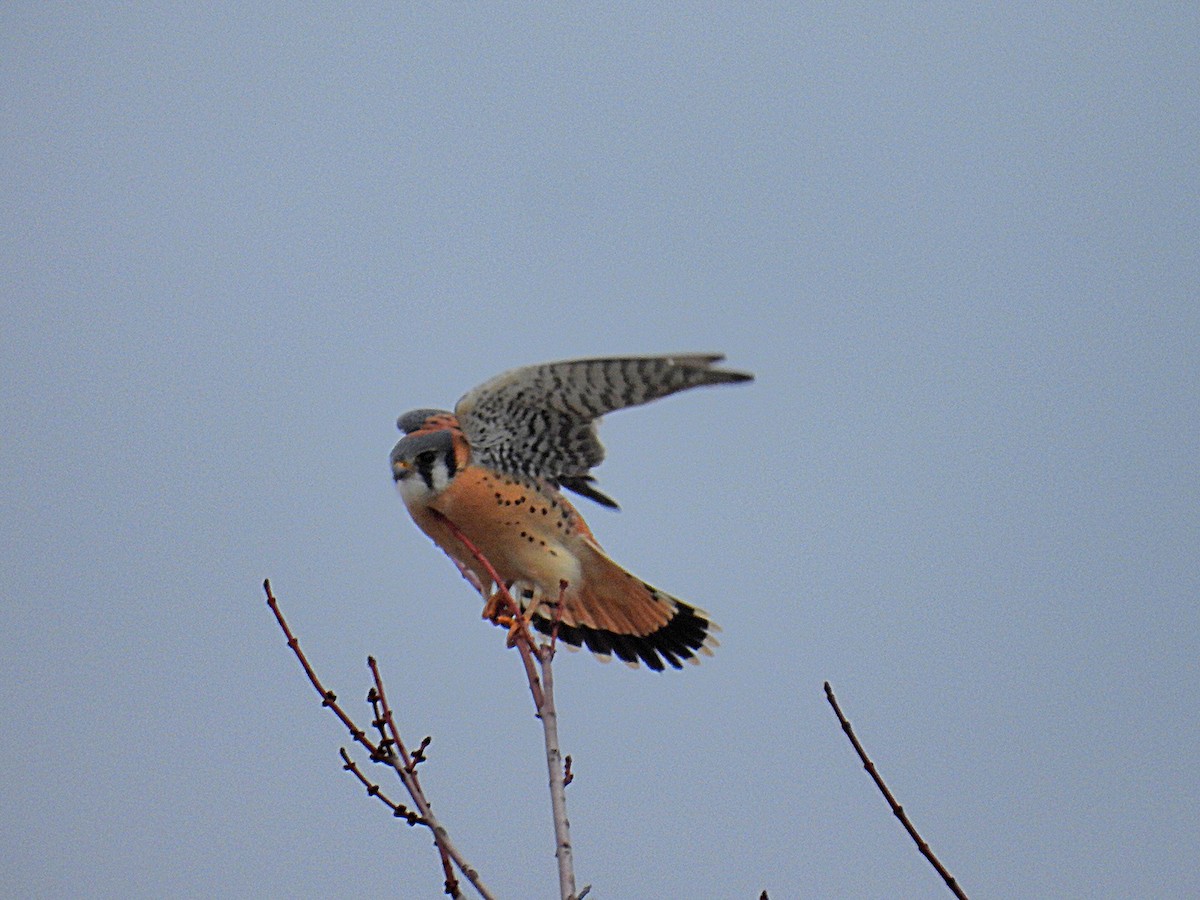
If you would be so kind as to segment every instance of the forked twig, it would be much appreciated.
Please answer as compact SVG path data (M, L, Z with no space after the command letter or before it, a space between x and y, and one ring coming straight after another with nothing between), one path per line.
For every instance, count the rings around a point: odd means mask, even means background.
M900 821L921 852L935 869L955 896L961 900L968 900L967 896L959 886L956 880L935 855L928 844L915 829L904 810L885 783L854 732L850 723L843 713L839 705L829 682L824 682L824 688L827 699L864 766L887 801L893 813Z
M554 701L552 661L554 656L557 627L553 630L550 641L540 646L535 643L519 606L492 564L454 522L437 511L431 510L482 566L496 587L499 599L512 619L515 641L525 669L537 716L542 723L556 842L556 855L562 900L580 900L590 888L576 894L572 849L566 810L565 769L558 738L556 706ZM561 616L564 583L560 588L558 609ZM541 670L541 679L534 665L535 658Z
M387 732L378 744L356 725L339 703L335 692L326 689L302 650L281 611L267 579L263 585L268 604L287 640L287 644L298 660L325 707L329 708L348 730L354 740L365 748L373 761L386 763L396 771L418 810L419 816L384 798L342 750L345 768L367 787L368 793L379 797L392 808L394 814L413 824L422 824L430 829L442 860L445 878L445 892L452 897L461 897L461 892L450 865L451 859L484 900L496 899L450 839L447 831L436 819L420 784L416 769L428 741L423 742L419 754L409 755L400 739L391 709L387 704L377 666L373 658L368 660L376 683L371 693L376 694L379 711L376 720L387 727Z
M392 710L387 700L384 686L377 662L373 656L368 656L368 663L375 684L368 696L377 712L374 723L381 733L380 750L388 755L386 761L396 770L435 836L435 842L441 858L445 880L445 893L453 897L460 896L458 884L451 864L453 845L444 828L434 819L416 770L417 765L425 760L424 753L431 739L427 737L423 739L417 751L410 755L396 726ZM478 873L459 857L455 861L468 879L483 894L483 889L478 883Z
M344 747L339 749L339 754L343 761L343 769L351 773L366 789L368 796L376 797L391 810L394 817L405 819L410 826L425 824L419 815L400 803L394 802L384 793L379 785L369 781Z

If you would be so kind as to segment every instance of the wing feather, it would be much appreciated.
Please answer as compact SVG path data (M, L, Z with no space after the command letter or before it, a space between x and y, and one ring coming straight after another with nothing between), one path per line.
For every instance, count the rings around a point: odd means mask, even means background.
M641 404L693 387L751 380L750 374L712 367L725 357L714 354L582 359L527 366L504 372L467 393L456 405L455 414L479 463L509 475L548 479L569 488L585 487L584 495L599 500L587 472L602 461L605 455L596 430L596 420L606 413Z

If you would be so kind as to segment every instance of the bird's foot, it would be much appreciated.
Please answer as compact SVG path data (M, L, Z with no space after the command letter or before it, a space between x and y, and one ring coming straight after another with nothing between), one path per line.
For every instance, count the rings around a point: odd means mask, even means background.
M482 618L490 621L494 624L499 624L502 615L501 611L505 604L505 597L503 591L495 591L487 600L482 612Z
M515 615L507 612L503 613L498 611L492 616L485 616L494 624L508 628L508 634L506 640L506 645L509 649L515 646L523 632L528 635L528 629L530 625L532 616L528 613L522 613Z
M522 610L514 607L511 595L500 589L488 598L481 617L497 625L507 627L509 631L506 641L507 648L515 646L522 631L527 634L536 604L532 604L529 608Z

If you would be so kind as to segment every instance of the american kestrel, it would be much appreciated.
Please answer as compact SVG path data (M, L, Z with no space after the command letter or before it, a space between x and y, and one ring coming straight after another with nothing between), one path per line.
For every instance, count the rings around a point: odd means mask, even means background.
M405 434L390 454L394 479L414 521L490 599L496 586L486 570L443 520L448 518L485 556L538 629L577 647L583 645L604 659L614 655L635 668L641 660L653 671L695 660L696 652L710 655L717 627L707 613L650 586L622 568L603 551L584 520L560 489L565 488L614 509L616 503L596 489L590 470L605 458L595 427L600 415L698 386L749 381L752 375L712 367L721 355L664 356L573 360L516 368L495 377L462 396L453 412L420 408L402 415L396 424Z

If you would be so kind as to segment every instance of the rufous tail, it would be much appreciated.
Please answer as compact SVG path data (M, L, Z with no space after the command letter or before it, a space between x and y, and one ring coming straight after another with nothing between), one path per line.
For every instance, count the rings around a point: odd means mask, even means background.
M610 558L597 546L589 542L581 554L581 584L568 586L562 593L562 608L560 617L552 598L548 597L536 608L532 622L540 632L552 634L557 616L557 637L575 647L585 646L600 657L615 656L634 667L643 661L651 670L662 671L665 663L679 670L684 661L697 663L697 654L709 655L718 643L714 635L719 629L706 612L660 591L631 574Z

